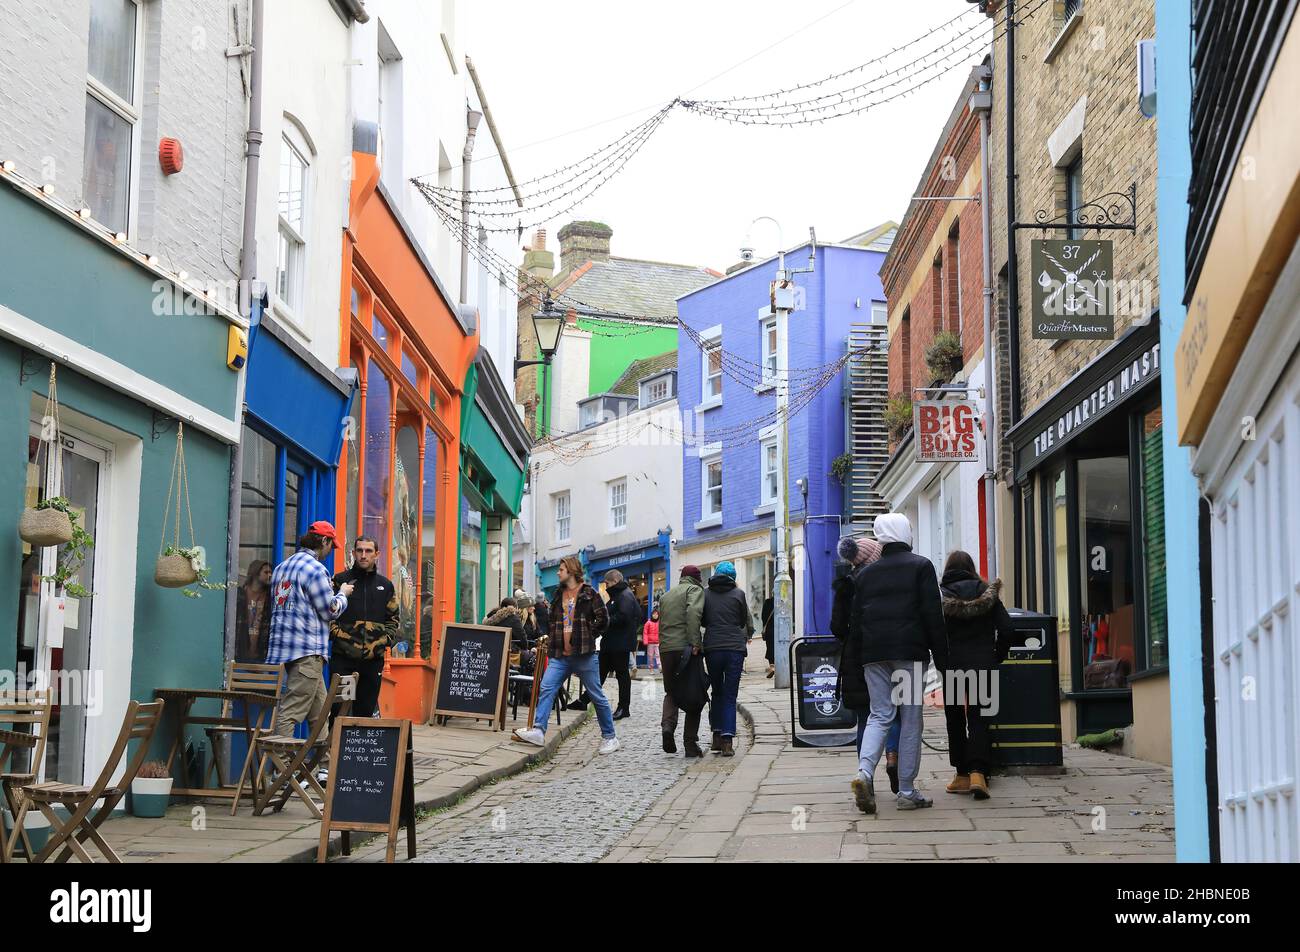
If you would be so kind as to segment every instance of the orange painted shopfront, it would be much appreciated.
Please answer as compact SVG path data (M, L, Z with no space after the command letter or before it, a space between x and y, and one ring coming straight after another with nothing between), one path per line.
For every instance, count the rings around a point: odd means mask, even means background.
M457 571L458 481L462 387L479 341L456 317L456 308L408 237L402 221L379 186L379 166L375 155L355 151L349 223L343 242L341 364L356 369L360 383L349 415L338 481L338 522L350 543L360 535L375 538L380 554L379 572L392 579L399 598L401 625L399 643L388 655L380 697L381 716L429 720L437 649L443 621L454 621Z

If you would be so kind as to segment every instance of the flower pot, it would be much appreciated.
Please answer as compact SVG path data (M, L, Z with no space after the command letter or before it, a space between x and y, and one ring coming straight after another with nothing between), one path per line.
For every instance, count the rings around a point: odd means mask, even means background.
M155 581L159 586L169 588L182 588L197 581L197 574L190 559L181 555L168 555L158 557L155 570Z
M131 808L133 816L141 818L160 818L165 816L168 807L173 780L171 777L161 778L146 778L136 777L131 784Z
M26 508L22 513L19 524L19 533L22 540L34 546L41 547L66 544L71 540L73 532L71 520L67 513L57 509L46 509Z

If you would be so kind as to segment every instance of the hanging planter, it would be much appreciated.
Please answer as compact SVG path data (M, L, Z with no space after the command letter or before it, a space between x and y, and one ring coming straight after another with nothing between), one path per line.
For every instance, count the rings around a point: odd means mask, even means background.
M958 335L951 331L942 331L936 335L931 344L925 351L925 361L932 374L936 383L948 382L961 371L963 364L962 344Z
M34 547L41 547L65 545L72 540L74 532L73 522L66 499L57 497L44 499L36 505L24 509L19 519L19 534L21 539ZM51 362L47 401L42 420L41 442L36 451L36 461L38 472L42 452L44 452L47 472L52 469L57 483L61 473L62 444L59 421L56 379L56 364Z
M224 590L228 584L209 582L205 550L195 542L188 488L188 478L183 446L183 423L178 421L177 442L168 494L164 509L162 536L154 577L156 584L165 588L182 589L182 594L191 598L202 597L199 589ZM182 546L180 533L182 509L189 532L189 546ZM167 542L168 521L172 524L173 535L171 543Z

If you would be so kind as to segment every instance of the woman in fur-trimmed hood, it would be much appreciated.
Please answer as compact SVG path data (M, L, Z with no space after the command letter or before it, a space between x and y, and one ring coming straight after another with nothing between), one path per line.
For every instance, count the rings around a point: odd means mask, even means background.
M991 755L989 721L996 714L999 688L997 668L1007 655L1013 634L1010 618L1000 599L1001 581L985 582L978 574L970 554L955 550L947 559L940 587L948 645L948 670L945 674L945 704L950 760L957 774L946 789L950 793L972 793L977 800L989 798L987 778Z

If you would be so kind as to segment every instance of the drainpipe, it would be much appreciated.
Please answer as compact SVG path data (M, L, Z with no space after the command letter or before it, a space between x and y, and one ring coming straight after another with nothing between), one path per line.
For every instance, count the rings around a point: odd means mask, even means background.
M467 133L462 154L461 242L459 303L467 305L468 286L469 236L469 198L471 178L471 159L476 138L476 131L483 114L471 108L467 110L466 118L467 126Z
M971 96L971 109L979 112L981 155L981 211L983 270L983 339L985 390L985 445L986 467L984 486L987 570L989 579L998 578L996 549L995 490L996 413L994 359L992 340L993 281L992 268L990 191L989 184L989 142L991 103L991 67L987 67L985 74L979 79L979 89Z
M256 241L257 201L262 133L263 0L251 0L250 98L246 139L246 160L240 273L239 280L240 312L249 319L250 332L249 347L251 356L252 340L256 330L252 322L254 302L252 287L257 268ZM240 511L242 484L242 433L232 452L228 496L227 581L237 581L239 568ZM225 593L224 658L234 658L237 594L235 586L228 586ZM236 419L242 426L245 408L247 362L237 381Z
M1008 257L1007 264L1008 292L1008 335L1010 424L1018 423L1021 413L1019 316L1018 307L1017 238L1016 230L1012 225L1016 220L1015 87L1015 0L1006 0L1006 42L1007 168Z

